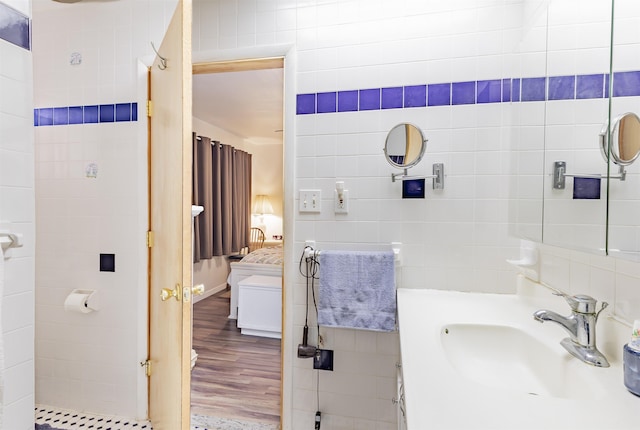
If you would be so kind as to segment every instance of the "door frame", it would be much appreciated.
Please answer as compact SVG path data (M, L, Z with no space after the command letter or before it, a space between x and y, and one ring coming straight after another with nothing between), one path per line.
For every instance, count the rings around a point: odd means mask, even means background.
M296 132L295 128L296 94L295 77L296 53L293 45L282 45L280 46L269 46L246 49L232 49L223 51L193 52L192 58L194 74L210 73L216 68L218 72L226 71L256 70L256 68L271 68L283 61L284 82L283 137L283 238L284 260L283 270L282 309L281 374L281 429L290 429L292 424L292 412L293 350L294 346L293 335L293 319L286 316L293 315L293 294L288 294L285 285L293 286L295 277L294 265L285 263L294 261L294 209L295 205L294 192L295 140Z

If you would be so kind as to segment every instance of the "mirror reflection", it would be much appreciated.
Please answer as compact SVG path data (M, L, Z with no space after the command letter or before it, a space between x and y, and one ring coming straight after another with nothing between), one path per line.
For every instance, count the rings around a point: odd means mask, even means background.
M636 159L640 153L640 118L634 113L629 112L619 116L615 121L612 132L611 153L614 162L619 165L624 166L632 164Z
M387 161L394 167L407 168L416 165L422 158L424 154L427 142L421 130L414 125L407 123L402 123L393 127L389 132L386 139L384 150Z

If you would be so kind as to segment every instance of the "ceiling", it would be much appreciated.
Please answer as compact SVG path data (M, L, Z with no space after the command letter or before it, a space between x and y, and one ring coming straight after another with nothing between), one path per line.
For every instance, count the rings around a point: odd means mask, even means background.
M282 144L283 92L283 69L255 70L193 75L193 115L197 118L237 135L255 144Z

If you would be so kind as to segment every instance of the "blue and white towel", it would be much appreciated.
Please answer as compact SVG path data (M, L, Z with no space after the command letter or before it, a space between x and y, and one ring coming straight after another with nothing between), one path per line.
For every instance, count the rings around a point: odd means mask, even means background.
M379 252L359 251L322 251L319 256L320 267L319 272L319 288L318 321L321 326L362 329L378 331L394 331L396 327L396 295L394 253L390 251Z

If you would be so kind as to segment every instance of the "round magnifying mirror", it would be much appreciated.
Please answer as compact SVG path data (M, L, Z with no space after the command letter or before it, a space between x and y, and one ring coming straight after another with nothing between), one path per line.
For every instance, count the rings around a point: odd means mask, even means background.
M387 161L394 167L403 168L407 168L416 165L423 157L426 147L426 140L421 130L414 125L407 123L402 123L393 127L389 132L386 139L384 150Z
M631 164L637 159L640 154L640 118L634 113L626 113L615 118L611 132L611 146L610 151L611 157L616 164L622 166L626 166ZM606 159L608 159L607 154L606 123L600 135L601 137L601 150Z

